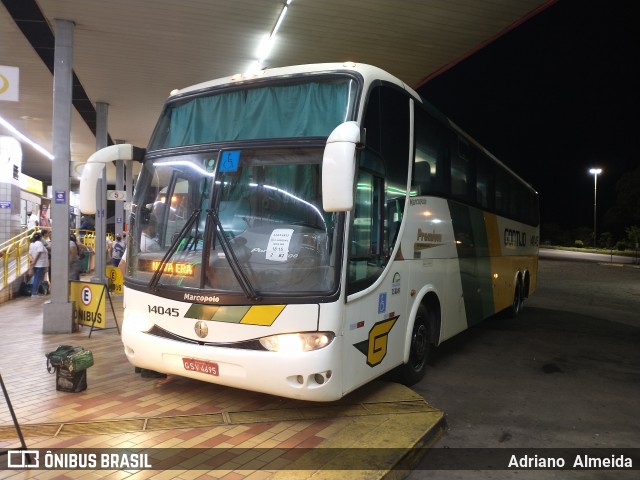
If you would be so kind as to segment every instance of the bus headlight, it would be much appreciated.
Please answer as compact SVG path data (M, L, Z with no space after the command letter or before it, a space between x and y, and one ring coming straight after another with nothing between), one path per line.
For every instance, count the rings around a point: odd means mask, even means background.
M331 343L335 336L334 332L307 332L303 333L281 334L260 338L259 340L262 346L266 349L273 352L294 353L305 352L317 350L325 347Z

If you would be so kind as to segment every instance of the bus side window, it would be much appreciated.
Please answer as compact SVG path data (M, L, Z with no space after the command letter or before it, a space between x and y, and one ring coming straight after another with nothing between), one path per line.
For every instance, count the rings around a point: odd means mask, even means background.
M443 194L449 191L448 184L449 173L448 162L449 149L448 144L450 134L432 117L417 104L414 109L414 117L415 155L412 167L412 189L415 195Z
M413 180L413 186L417 195L426 195L432 190L431 185L431 165L426 161L415 162Z
M495 170L495 166L491 159L483 152L477 150L475 154L476 176L476 201L480 208L495 211L495 179L496 175Z
M459 198L463 200L468 200L470 188L470 170L471 168L469 156L469 144L459 136L457 144L457 149L455 149L451 158L451 192L452 196Z

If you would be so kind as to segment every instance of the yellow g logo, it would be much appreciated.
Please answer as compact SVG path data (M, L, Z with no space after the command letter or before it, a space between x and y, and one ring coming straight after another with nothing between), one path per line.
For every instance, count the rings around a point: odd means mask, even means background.
M366 340L353 345L366 356L366 362L370 367L374 367L380 364L385 357L388 349L388 337L389 333L400 316L396 316L377 323L372 327Z
M381 363L386 355L388 342L388 335L398 318L397 316L375 324L369 334L369 342L367 356L367 364L372 367L373 367Z

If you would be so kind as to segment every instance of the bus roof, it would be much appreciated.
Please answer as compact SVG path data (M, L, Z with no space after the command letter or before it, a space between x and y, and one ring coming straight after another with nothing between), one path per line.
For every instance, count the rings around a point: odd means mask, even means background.
M381 68L366 64L351 62L325 63L298 65L260 70L254 73L237 74L204 82L171 92L170 98L196 93L223 86L250 84L257 81L262 81L269 78L284 78L308 74L323 73L355 72L363 78L365 86L375 81L385 81L398 86L406 91L418 102L422 104L435 116L469 141L474 144L521 182L534 192L538 193L531 185L514 172L472 137L439 111L404 82Z
M362 76L366 84L376 80L380 80L389 82L399 86L404 89L414 97L417 101L422 101L419 95L410 87L401 80L386 71L374 66L350 62L342 63L323 63L291 66L261 70L255 73L251 73L237 74L205 82L177 90L171 91L171 97L201 91L220 86L247 83L258 80L269 78L296 76L301 74L316 73L356 72Z

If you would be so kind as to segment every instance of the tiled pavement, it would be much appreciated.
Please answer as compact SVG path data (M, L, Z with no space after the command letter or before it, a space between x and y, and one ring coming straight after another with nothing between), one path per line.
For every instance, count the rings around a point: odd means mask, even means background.
M251 480L287 478L361 478L358 471L341 472L322 468L330 459L299 463L319 448L328 448L334 458L342 453L349 459L359 450L394 447L386 452L393 457L439 437L444 425L443 414L409 389L392 383L374 382L337 402L317 403L299 401L219 386L175 376L168 382L142 378L127 361L116 329L94 330L89 338L89 327L82 327L78 333L42 335L43 297L19 297L0 306L0 370L28 449L86 448L91 449L151 449L159 455L168 451L192 457L187 470L160 469L155 458L153 470L0 470L0 478L23 479L111 478L116 479L167 479L222 478L228 480ZM80 345L93 352L95 364L88 371L88 389L80 393L57 392L54 377L47 372L45 354L61 344ZM0 394L0 450L20 448L20 443L4 398ZM378 466L376 472L366 471L366 478L383 478L387 471ZM122 297L113 296L116 316L122 318ZM222 457L213 463L210 452L243 452ZM113 316L107 307L107 327L115 326ZM7 466L5 454L0 460L0 469ZM391 464L403 459L392 457ZM296 465L303 465L304 470L297 470Z

